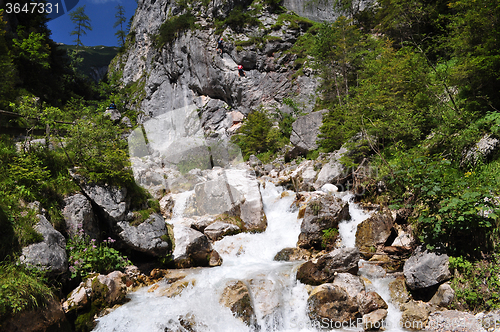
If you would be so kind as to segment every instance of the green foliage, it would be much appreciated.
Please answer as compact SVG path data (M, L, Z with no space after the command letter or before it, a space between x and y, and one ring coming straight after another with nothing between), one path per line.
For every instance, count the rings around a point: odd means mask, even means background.
M115 8L117 11L115 15L116 20L113 26L115 28L119 27L120 28L115 34L115 36L117 36L119 42L119 46L123 46L125 45L125 41L126 33L124 29L123 24L126 22L125 11L124 7L121 5L117 5Z
M69 259L71 278L84 278L90 274L95 273L107 274L116 270L124 270L122 269L132 263L117 250L111 247L115 240L109 238L98 244L96 240L84 235L80 229L79 233L68 240L67 247Z
M178 37L181 32L191 29L195 28L196 17L189 12L178 16L174 16L165 21L160 27L158 36L156 38L157 44L160 49L165 45L170 43Z
M472 262L461 256L455 257L450 257L450 267L454 272L454 277L451 282L451 286L455 291L455 299L452 305L455 309L475 312L492 310L500 308L500 280L499 275L500 271L499 262L499 254L493 254L491 258Z
M44 284L42 274L36 270L28 270L20 266L1 263L0 266L0 321L3 321L10 316L26 310L35 309L45 307L49 300L53 295L49 287Z
M254 26L258 26L262 24L256 17L257 12L256 8L248 10L239 5L232 9L232 10L227 17L221 20L221 19L216 18L214 23L216 28L215 34L218 35L222 34L225 26L229 26L233 30L237 32L242 32L245 27Z
M396 190L395 195L401 197L399 202L412 201L417 216L415 222L417 233L421 241L431 247L443 247L453 254L474 256L479 254L480 250L486 250L491 247L490 237L496 225L498 209L491 194L493 189L483 182L482 174L478 175L474 172L463 173L451 166L451 162L438 156L436 158L422 157L405 161L400 160L398 168L394 173L396 178L390 181L390 185Z
M263 110L258 110L249 114L248 117L241 127L238 134L232 137L232 141L240 147L244 158L246 161L252 153L256 155L268 152L274 153L281 147L285 145L289 140L280 129L279 126L274 126L272 119L268 112Z
M339 233L338 229L334 228L327 228L329 229L322 230L322 240L321 247L324 249L330 248L334 245Z
M50 64L48 60L50 55L50 51L46 36L39 33L31 32L27 38L20 40L13 38L14 47L17 48L17 56L21 57L30 62L34 64L37 64L44 68L50 68ZM19 34L22 35L22 32Z
M76 44L76 46L83 46L81 39L82 36L87 35L87 31L92 31L92 27L90 23L90 18L86 15L85 10L85 5L78 7L70 13L70 19L75 26L75 30L71 31L70 34L71 36L75 35L78 37L74 41Z

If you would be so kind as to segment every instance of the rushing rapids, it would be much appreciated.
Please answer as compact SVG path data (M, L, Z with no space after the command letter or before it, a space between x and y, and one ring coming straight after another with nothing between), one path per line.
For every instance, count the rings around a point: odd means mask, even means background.
M268 221L268 226L265 232L256 234L246 233L226 237L214 244L214 248L219 252L223 259L223 263L220 267L191 269L185 279L190 281L180 294L172 297L162 296L162 290L169 286L166 281L160 282L157 289L153 290L145 287L129 295L130 301L104 317L99 318L97 326L94 331L104 332L119 331L149 332L180 331L214 331L218 332L253 331L316 331L322 322L312 323L307 314L307 286L295 280L296 271L301 262L279 262L272 260L278 251L286 247L295 247L300 230L301 219L297 219L297 209L291 208L295 195L267 182L261 189L264 206ZM229 282L240 280L248 285L257 322L249 327L241 320L234 317L232 311L219 303L223 290ZM340 235L345 246L353 246L356 225L370 216L353 203L350 203L351 220L343 222L340 227ZM368 288L377 292L389 303L388 286L389 278L371 279ZM401 315L396 308L389 304L388 331L402 331L397 327ZM182 203L190 194L184 193L175 210L172 222L175 231L176 225L182 225ZM348 201L352 200L352 195L346 194L341 199ZM343 330L360 330L349 328ZM364 273L361 266L360 274Z

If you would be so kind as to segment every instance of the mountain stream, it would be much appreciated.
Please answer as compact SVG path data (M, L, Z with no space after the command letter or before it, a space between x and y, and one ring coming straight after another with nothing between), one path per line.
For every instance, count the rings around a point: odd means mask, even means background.
M261 192L268 223L266 232L256 234L244 233L226 237L214 243L214 247L224 260L220 267L191 269L185 280L192 280L180 295L172 297L161 296L161 288L167 288L167 282L161 281L157 290L151 291L151 287L144 287L135 292L128 294L130 301L105 316L98 319L98 324L94 330L100 332L187 332L191 331L204 332L248 332L252 331L271 332L302 332L317 331L306 314L308 294L307 286L295 280L296 271L302 262L279 262L272 259L281 249L296 246L302 220L297 218L298 210L290 208L294 200L294 192L284 193L283 189L267 182L265 186L261 186ZM248 327L239 319L235 318L230 310L219 303L222 293L229 281L243 280L249 287L258 327ZM370 279L367 288L380 294L389 306L386 331L394 332L401 331L398 323L402 314L391 304L388 288L389 277L378 278L368 274L360 267L360 274ZM344 246L354 247L356 225L370 216L351 201L353 195L340 193L341 198L350 204L351 220L342 222L338 228ZM183 203L176 205L172 222L174 228L182 224L183 219L182 215ZM179 198L178 204L189 196L188 191ZM347 328L338 331L360 331L360 328ZM360 262L360 266L364 266L366 262ZM186 327L187 320L190 326Z

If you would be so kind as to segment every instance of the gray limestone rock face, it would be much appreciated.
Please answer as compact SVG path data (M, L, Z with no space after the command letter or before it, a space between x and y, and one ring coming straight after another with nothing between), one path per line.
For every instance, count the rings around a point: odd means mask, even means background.
M153 256L162 257L166 255L170 252L170 246L167 241L168 237L168 230L164 219L158 214L154 213L147 219L144 222L137 226L132 226L126 221L121 221L116 224L116 232L120 240L130 249L148 254Z
M463 166L476 164L479 160L486 159L492 155L496 151L497 151L500 145L500 140L493 137L487 134L480 139L474 146L467 150L463 152L461 164Z
M80 227L84 232L84 233L92 238L99 240L100 232L99 225L89 200L83 194L75 194L64 199L65 206L62 212L65 220L67 232L71 237L77 234Z
M66 242L64 237L61 233L54 229L48 220L43 215L38 215L39 221L33 228L43 236L43 242L32 244L22 249L22 254L19 261L27 266L37 267L39 269L48 271L48 274L53 276L65 273L68 269L68 260L66 252Z
M408 260L404 264L403 272L406 279L407 286L411 289L418 289L430 287L438 284L451 278L451 274L449 270L449 257L445 254L439 254L430 252L419 247Z
M145 114L140 121L163 114L193 104L201 111L202 126L212 131L227 130L233 125L229 113L233 110L246 114L261 105L281 108L284 98L292 97L309 112L313 109L309 100L319 84L319 79L308 70L293 83L289 78L296 70L293 65L295 58L284 53L306 29L290 28L291 23L286 21L281 24L281 29L270 29L278 21L278 14L271 13L264 9L257 15L262 27L244 27L239 31L234 31L228 26L223 33L224 41L224 52L222 57L217 53L216 42L219 36L215 34L215 28L212 23L215 17L226 18L233 8L240 5L247 5L252 1L211 1L207 7L194 3L192 13L196 13L197 24L202 28L180 32L175 40L159 50L154 44L154 40L149 36L156 35L162 23L174 16L184 13L183 7L174 1L160 0L147 0L139 2L131 30L134 34L134 41L121 57L120 63L110 71L122 71L122 83L126 85L132 82L144 82L144 98L136 107ZM272 38L266 39L264 46L252 45L236 47L235 42L248 40L249 35L263 36L267 34ZM245 76L239 77L237 67L241 64L244 68Z
M327 195L310 200L306 208L304 218L301 225L301 234L300 232L297 245L302 248L312 248L321 249L323 230L334 228L338 229L339 222L350 218L348 204L340 199L331 195Z
M313 150L317 149L318 147L317 141L320 127L322 125L323 115L329 111L327 110L322 110L320 111L314 112L303 116L299 116L292 126L292 133L290 137L290 141L300 153L306 153Z
M348 149L342 148L333 153L330 159L321 169L318 174L315 182L313 186L317 191L324 185L329 183L336 184L341 184L345 182L344 178L348 178L347 177L345 166L340 163L340 159L347 150Z
M112 226L118 222L124 220L128 206L127 191L125 187L118 188L120 187L106 185L102 186L98 185L84 185L83 189L88 197L101 209L105 216L109 226Z

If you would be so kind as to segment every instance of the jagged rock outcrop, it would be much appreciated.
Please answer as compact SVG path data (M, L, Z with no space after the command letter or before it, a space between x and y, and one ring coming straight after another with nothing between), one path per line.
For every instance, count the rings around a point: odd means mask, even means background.
M475 165L478 161L483 160L490 158L500 145L500 140L489 135L484 135L474 146L463 152L461 164L464 167L468 165Z
M292 132L290 138L290 142L295 146L294 151L291 152L292 155L305 154L310 151L318 149L317 139L318 140L319 129L322 124L323 119L323 115L329 111L327 110L320 110L322 111L313 112L309 114L298 117L292 126Z
M82 194L75 194L64 199L65 206L64 207L62 213L64 217L66 225L66 229L69 235L72 236L76 235L81 228L85 234L92 238L100 240L100 227L96 218L90 201Z
M348 204L340 199L331 195L325 195L318 198L310 200L306 208L304 218L301 225L301 234L300 232L297 245L302 248L312 248L321 249L323 230L332 229L338 229L338 225L340 221L350 218Z
M113 227L118 221L124 220L129 204L127 196L127 191L125 187L121 187L105 185L103 186L92 184L83 184L83 189L85 193L90 199L101 211L106 219L109 227Z
M33 228L43 236L43 241L38 243L32 244L22 249L22 254L20 258L20 262L28 266L40 268L42 270L46 270L48 274L53 276L65 273L68 269L68 258L66 252L66 241L63 235L55 229L43 215L38 215L39 221Z
M271 12L266 7L254 15L262 23L256 26L236 28L226 27L222 34L224 38L224 53L222 57L217 54L216 47L217 34L213 23L214 18L224 19L229 15L232 9L239 5L248 6L252 1L212 1L206 6L196 1L190 4L199 28L178 33L177 38L160 49L156 48L154 38L163 22L167 19L186 12L178 3L169 1L139 0L137 11L132 24L133 41L128 49L120 58L117 66L111 69L122 71L122 83L126 85L135 82L142 82L145 94L138 108L146 113L146 118L157 116L178 108L194 104L200 110L203 127L214 132L228 129L234 124L229 113L234 110L246 114L261 105L282 107L283 98L292 97L301 105L309 104L304 107L309 113L312 109L309 99L316 89L319 81L307 70L292 83L290 76L295 70L293 65L294 55L286 55L283 51L289 49L297 39L306 30L307 24L301 21L297 29L297 23L284 20L280 25L276 25L278 15ZM238 77L237 67L240 63L244 68L246 77ZM258 42L251 38L260 38Z

